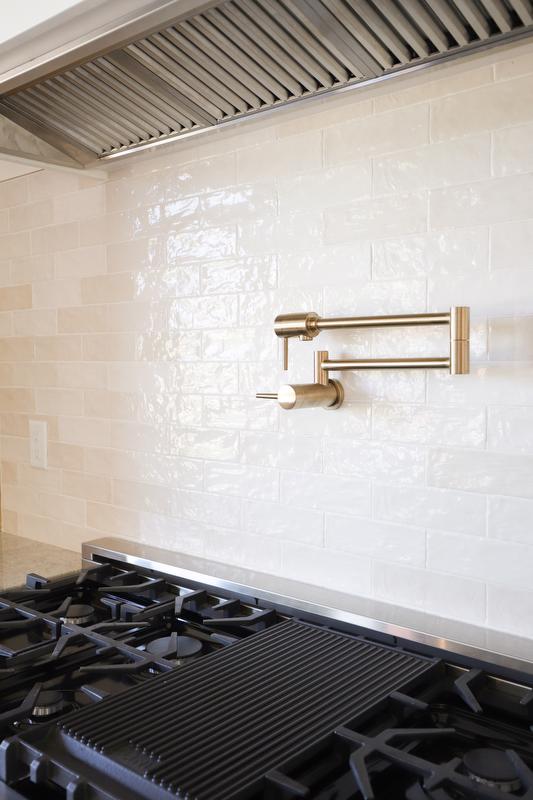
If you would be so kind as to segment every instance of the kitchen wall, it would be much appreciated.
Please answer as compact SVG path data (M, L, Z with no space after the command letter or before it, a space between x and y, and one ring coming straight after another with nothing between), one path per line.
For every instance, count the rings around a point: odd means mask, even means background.
M0 388L3 529L77 550L83 540L112 534L239 564L524 635L533 633L533 47L526 43L359 91L344 94L116 162L105 181L46 171L0 184ZM283 377L271 321L281 311L313 310L326 316L447 310L451 304L472 305L472 375L459 377L415 371L345 373L346 404L338 411L280 412L274 402L254 400L255 390L275 391ZM319 345L336 356L445 355L446 332L429 329L321 334ZM49 431L48 470L29 466L28 419L46 419ZM313 343L291 342L290 380L311 380Z

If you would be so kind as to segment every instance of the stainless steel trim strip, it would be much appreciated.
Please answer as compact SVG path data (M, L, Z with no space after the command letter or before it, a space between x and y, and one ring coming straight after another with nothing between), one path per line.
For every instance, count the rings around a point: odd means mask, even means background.
M303 598L310 593L332 595L354 603L358 599L272 576L198 558L116 538L110 537L87 542L82 545L82 555L85 567L96 561L114 560L142 570L153 570L180 579L271 603L322 618L380 633L448 653L533 675L533 642L508 635L479 629L474 626L464 626L464 636L479 634L488 642L484 646L471 644L463 640L456 640L448 637L366 616L337 607L322 605ZM526 654L515 655L503 649L506 643L510 647L521 648ZM266 587L275 584L282 584L288 593L282 594ZM460 623L440 619L441 626L459 627ZM253 579L254 583L243 583L234 578L245 576ZM490 649L488 643L492 640L497 643L498 649Z

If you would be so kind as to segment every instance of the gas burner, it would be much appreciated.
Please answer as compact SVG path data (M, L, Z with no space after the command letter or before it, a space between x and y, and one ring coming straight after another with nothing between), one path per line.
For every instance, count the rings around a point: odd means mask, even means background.
M62 622L70 624L81 625L87 624L93 621L95 617L95 610L93 606L86 604L71 604L65 614L61 619Z
M477 748L466 753L463 759L464 766L470 778L480 784L508 793L521 789L521 782L516 769L509 759L505 752L492 748Z
M179 661L190 658L198 654L202 648L202 643L192 637L183 635L171 634L171 635L155 639L150 642L146 645L146 652L159 657L175 659Z
M63 710L67 704L61 692L57 690L48 690L40 692L37 702L32 711L32 716L41 718L53 716Z

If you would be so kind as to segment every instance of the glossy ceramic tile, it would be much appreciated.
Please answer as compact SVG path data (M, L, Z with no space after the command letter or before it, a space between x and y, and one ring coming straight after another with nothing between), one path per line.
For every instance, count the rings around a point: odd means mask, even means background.
M532 636L531 623L517 621L513 608L531 609L533 466L533 279L532 44L525 43L410 75L356 92L347 92L219 132L218 136L191 139L111 165L104 181L44 170L0 185L0 435L3 526L12 533L78 550L81 540L115 534L424 611ZM472 372L464 377L421 371L364 371L342 374L347 399L341 410L284 412L272 401L254 399L256 390L275 391L282 381L311 381L314 343L291 342L290 372L284 375L272 323L276 313L309 310L332 316L444 311L452 304L472 306ZM448 348L444 330L429 328L322 333L319 345L336 357L439 356ZM35 417L48 421L48 470L29 465L28 422Z

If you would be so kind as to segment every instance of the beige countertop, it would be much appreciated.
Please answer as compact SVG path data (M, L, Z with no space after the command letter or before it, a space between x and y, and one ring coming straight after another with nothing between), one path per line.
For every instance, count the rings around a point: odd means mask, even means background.
M19 585L24 584L27 572L33 572L47 578L80 569L81 563L81 555L72 551L10 534L0 533L0 590Z

